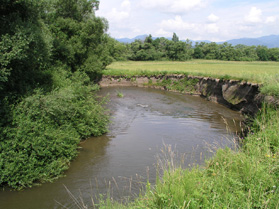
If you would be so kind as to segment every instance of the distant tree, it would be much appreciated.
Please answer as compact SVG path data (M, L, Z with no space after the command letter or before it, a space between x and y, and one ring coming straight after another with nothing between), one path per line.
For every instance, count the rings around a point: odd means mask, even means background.
M186 59L188 60L193 58L194 50L192 46L192 41L191 41L188 39L187 38L185 42L186 46Z
M197 59L203 59L204 57L203 51L202 51L201 47L198 46L194 48L194 52L193 57Z
M279 61L279 48L270 48L272 49L268 49L269 59L269 60L274 61Z
M185 43L181 41L177 42L170 41L167 47L167 54L170 60L184 61L189 59L191 58L187 56L187 50L186 45Z
M218 59L219 57L218 43L217 45L215 42L210 42L212 43L208 43L204 44L203 48L203 52L205 56L205 59Z
M226 42L224 43L219 45L219 59L226 61L234 61L235 59L235 54L236 56L235 50L232 46L232 45Z
M265 46L257 46L256 51L258 57L260 61L268 61L268 48Z
M179 37L175 34L177 33L173 33L172 41L175 42L179 42Z
M150 35L145 38L144 43L147 43L152 44L153 41L151 33Z
M108 43L107 43L110 56L116 61L122 61L127 60L128 54L130 53L129 51L128 44L122 43L121 43L113 38L109 37L108 38Z

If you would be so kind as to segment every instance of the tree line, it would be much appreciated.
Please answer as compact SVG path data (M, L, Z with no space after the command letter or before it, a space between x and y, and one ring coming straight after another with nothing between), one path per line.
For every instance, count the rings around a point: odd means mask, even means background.
M222 44L218 44L214 42L209 43L205 42L196 42L195 45L188 39L185 41L180 41L178 36L174 32L172 39L170 40L162 37L160 38L153 39L151 35L147 36L144 41L136 40L132 43L128 44L121 43L115 44L115 48L118 49L118 56L113 57L120 60L146 61L159 60L163 60L184 61L192 59L200 59L232 61L279 61L279 48L268 48L265 46L247 46L241 44L234 46L226 42Z

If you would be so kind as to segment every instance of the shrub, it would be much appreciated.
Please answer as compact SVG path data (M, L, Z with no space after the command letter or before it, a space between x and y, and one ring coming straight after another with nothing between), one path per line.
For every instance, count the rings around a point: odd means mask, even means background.
M72 80L68 79L68 86L55 89L49 93L45 94L41 90L37 90L34 94L24 99L17 105L12 108L13 116L12 125L4 129L4 136L6 137L1 139L0 156L0 184L7 184L12 187L18 189L25 187L30 187L35 183L50 181L58 177L69 166L70 162L77 154L77 146L80 140L92 135L99 136L107 131L108 118L102 105L104 101L97 101L92 90L96 90L97 86L86 85L82 84L82 77L87 78L83 74L77 73L73 76Z

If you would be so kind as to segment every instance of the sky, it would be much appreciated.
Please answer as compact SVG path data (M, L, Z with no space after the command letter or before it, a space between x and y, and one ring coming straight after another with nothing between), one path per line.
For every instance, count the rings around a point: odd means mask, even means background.
M100 0L100 5L99 9L96 13L96 15L107 19L109 23L109 28L108 32L112 38L131 38L145 34L150 34L154 37L171 37L175 31L180 40L190 39L195 40L226 41L227 40L247 37L248 38L253 38L270 35L279 35L279 0Z

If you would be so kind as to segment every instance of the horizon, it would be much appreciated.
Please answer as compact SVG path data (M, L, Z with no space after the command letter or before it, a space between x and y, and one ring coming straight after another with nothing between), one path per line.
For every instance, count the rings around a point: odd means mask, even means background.
M96 11L96 15L107 19L109 23L109 27L108 34L112 37L117 39L124 38L133 38L140 34L150 34L155 37L171 37L174 31L181 40L189 39L194 40L209 40L213 42L218 42L235 39L243 38L256 38L266 36L279 34L279 5L277 1L273 0L236 0L232 2L223 0L196 0L192 1L186 0L174 0L172 1L166 0L100 0L100 6L98 11Z
M117 40L122 39L130 39L130 40L134 39L138 37L144 36L148 36L151 35L153 39L154 38L163 38L170 39L173 37L171 36L167 37L163 36L154 36L151 34L141 34L137 35L131 38L127 37L123 37L119 38L111 37ZM258 37L250 38L252 37L242 37L234 39L218 41L216 43L220 42L224 42L233 40L244 39L256 39L264 37L275 36L279 36L279 33L278 35L274 34L269 34L271 35L267 35ZM207 40L209 39L200 40L190 39L188 38L184 39L180 39L180 37L178 37L180 41L183 41L189 39L191 41L197 41L195 42L206 41L214 42L216 41Z

